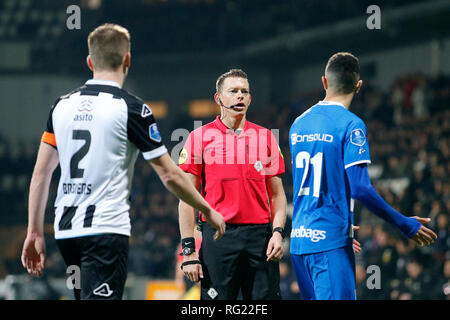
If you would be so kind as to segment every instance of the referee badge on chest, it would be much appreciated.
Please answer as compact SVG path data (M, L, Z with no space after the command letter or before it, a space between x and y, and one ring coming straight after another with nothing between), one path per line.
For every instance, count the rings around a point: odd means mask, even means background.
M259 160L255 162L254 167L258 173L259 172L263 169L263 166L260 160Z

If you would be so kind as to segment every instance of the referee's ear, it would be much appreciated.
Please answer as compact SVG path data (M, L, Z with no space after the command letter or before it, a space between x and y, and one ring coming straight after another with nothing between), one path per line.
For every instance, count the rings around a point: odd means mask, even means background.
M94 71L94 69L90 55L88 55L86 59L87 64L89 68L93 73Z
M219 93L216 92L214 95L214 99L216 103L220 106L224 106L223 105L220 98Z

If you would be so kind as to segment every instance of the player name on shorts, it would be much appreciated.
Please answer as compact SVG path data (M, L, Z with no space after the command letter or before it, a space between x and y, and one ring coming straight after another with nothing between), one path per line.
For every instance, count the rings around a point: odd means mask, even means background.
M83 194L87 195L91 194L92 188L92 184L82 183L63 183L62 186L64 195L65 194Z
M317 133L300 135L292 132L291 137L291 144L294 145L297 143L306 142L310 142L321 141L325 142L332 143L334 139L332 135L324 133Z
M301 228L293 228L291 232L291 238L310 238L312 242L318 242L318 241L326 239L326 231L322 230L305 228L303 225L299 227Z

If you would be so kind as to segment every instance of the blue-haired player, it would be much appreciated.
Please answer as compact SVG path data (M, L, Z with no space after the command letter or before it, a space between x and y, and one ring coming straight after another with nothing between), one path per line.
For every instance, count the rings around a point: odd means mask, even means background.
M294 189L293 200L293 215L290 250L295 273L302 297L306 300L313 299L322 300L337 299L356 300L355 285L355 264L352 246L353 236L353 207L355 198L378 216L400 229L403 234L420 245L428 245L436 239L436 234L421 224L431 221L427 218L406 217L391 208L377 193L371 184L366 166L371 162L367 137L366 127L362 120L348 110L354 95L361 89L361 84L358 59L350 53L336 53L328 61L322 81L326 94L325 98L298 117L291 126L289 139L292 157Z

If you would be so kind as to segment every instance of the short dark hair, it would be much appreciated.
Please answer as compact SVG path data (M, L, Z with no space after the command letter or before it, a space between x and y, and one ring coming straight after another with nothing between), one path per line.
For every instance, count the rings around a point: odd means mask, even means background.
M124 56L130 51L130 35L127 29L117 24L105 23L91 32L88 37L88 42L89 54L91 57L94 68L101 70L112 71L116 70L122 64Z
M339 52L330 57L330 58L325 69L325 74L327 78L329 87L338 93L347 94L354 92L356 88L357 83L360 79L360 70L359 61L357 57L352 54L348 52Z
M224 82L226 78L232 77L236 77L241 78L248 79L247 75L243 70L239 69L232 69L227 72L219 76L216 82L216 92L220 92L222 88L223 82Z

